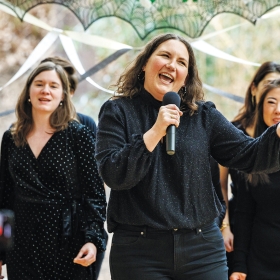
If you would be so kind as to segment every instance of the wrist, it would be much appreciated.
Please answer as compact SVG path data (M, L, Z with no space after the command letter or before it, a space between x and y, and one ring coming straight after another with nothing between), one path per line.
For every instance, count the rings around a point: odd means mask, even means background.
M230 226L229 223L223 222L220 228L220 231L222 231L226 228Z

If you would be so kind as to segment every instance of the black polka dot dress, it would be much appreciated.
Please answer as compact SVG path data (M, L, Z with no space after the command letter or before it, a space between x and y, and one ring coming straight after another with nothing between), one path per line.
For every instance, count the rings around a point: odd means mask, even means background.
M94 156L95 143L94 134L78 122L74 121L69 123L68 128L53 135L44 147L36 159L29 146L15 147L10 131L5 132L2 140L1 155L0 207L14 209L15 217L14 247L6 255L6 260L9 280L67 279L84 280L94 280L94 266L84 267L72 262L83 245L88 242L94 243L99 252L104 251L106 245L103 226L106 212L106 200L104 186L98 173Z

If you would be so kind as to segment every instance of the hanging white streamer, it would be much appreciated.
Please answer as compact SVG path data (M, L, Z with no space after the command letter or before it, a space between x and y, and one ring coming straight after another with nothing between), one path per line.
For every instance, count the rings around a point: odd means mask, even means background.
M278 9L265 14L260 17L260 19L265 19L270 18L276 16L280 16L278 15L280 11L280 10L279 6Z
M202 40L197 40L199 41L193 42L192 41L191 46L196 49L216 57L231 61L238 63L256 66L260 66L262 64L244 60L228 54L218 49L206 42Z
M227 32L234 29L241 27L242 25L249 24L249 22L245 22L245 23L238 24L233 26L231 26L227 28L222 29L214 32L208 33L210 34L203 35L198 38L194 39L191 39L191 42L193 42L201 40L206 40L208 39L216 36Z
M63 30L54 28L35 17L27 13L24 17L24 21L44 29L52 32L48 33L45 38L41 41L31 54L26 61L12 79L9 80L4 86L0 88L0 91L20 77L24 73L35 64L38 60L49 48L57 38L59 34L65 34L66 36L60 35L62 44L68 38L69 45L64 44L64 50L69 52L68 56L81 75L85 73L85 71L78 56L72 41L71 39L75 40L79 42L94 46L118 50L124 48L134 48L124 44L122 44L112 40L97 36L84 33ZM206 39L227 31L238 27L242 25L242 24L234 26L203 36L199 39L191 42L192 47L212 56L235 62L248 65L259 66L260 64L258 63L247 61L228 54L218 49L202 40L200 39ZM97 88L109 93L113 93L113 91L108 90L100 86L89 77L85 79ZM9 8L0 4L0 10L1 10L16 17L18 16ZM280 9L278 10L264 15L260 18L263 19L273 17L279 13Z
M62 34L67 36L76 41L89 45L97 47L100 47L109 49L118 50L126 48L130 48L133 49L133 47L128 45L117 42L110 39L109 39L95 35L88 34L83 32L65 31L64 30Z
M27 59L17 72L4 86L0 87L0 92L5 87L6 87L16 80L21 76L35 64L42 56L53 44L58 37L58 34L53 32L49 32L39 43L35 48Z
M112 49L117 50L124 48L134 48L130 46L125 44L124 44L108 39L94 35L92 35L85 33L55 29L49 26L45 23L27 13L24 18L24 21L27 21L32 24L48 30L53 30L59 33L71 38L76 41L86 44L94 46ZM207 43L200 39L201 40L195 41L190 43L195 48L203 52L216 57L235 62L250 65L257 66L261 65L258 63L250 62L228 54L222 51ZM221 30L207 35L206 36L208 39L211 35L215 36L225 31ZM7 7L3 8L0 3L0 8L7 13ZM238 26L227 28L225 30L227 31ZM17 16L13 13L9 13L15 16Z
M208 34L200 36L199 38L191 39L191 42L194 42L200 40L206 40L208 39L216 36L234 29L242 27L244 25L248 25L253 23L247 21L246 22L231 26L227 28L222 29L217 31L212 32ZM265 14L258 19L258 21L263 20L276 16L280 13L280 8L276 10L275 11L269 12ZM211 22L210 23L211 25Z
M125 44L120 43L116 41L99 36L95 35L88 34L84 32L79 32L64 30L56 28L54 28L44 22L33 16L28 13L26 13L23 19L23 21L24 21L48 31L53 31L58 33L63 34L71 38L76 41L93 46L117 50L125 48L132 48L130 49L134 48L130 46ZM0 10L1 10L15 17L17 17L17 15L9 8L1 4L0 5ZM19 13L21 14L24 12L22 11Z
M86 72L82 65L82 64L79 58L74 45L72 39L63 35L59 35L62 45L69 59L72 63L79 73L81 75L82 75ZM114 92L115 91L108 90L100 86L89 77L87 77L86 80L91 84L100 90L113 94Z

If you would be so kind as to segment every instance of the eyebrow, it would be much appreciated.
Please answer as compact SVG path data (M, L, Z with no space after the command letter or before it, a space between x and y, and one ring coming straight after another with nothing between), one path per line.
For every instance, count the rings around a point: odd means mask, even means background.
M272 96L268 96L266 97L267 101L268 99L277 100L277 98Z
M172 54L168 51L164 50L160 50L159 52L163 52L168 54L170 55ZM187 62L188 62L190 61L185 58L181 57L178 58Z
M266 79L265 78L264 83L269 83L275 80L276 79L271 78L270 79Z
M60 85L60 84L54 81L49 82L52 84L55 84ZM44 82L44 80L34 80L34 82Z

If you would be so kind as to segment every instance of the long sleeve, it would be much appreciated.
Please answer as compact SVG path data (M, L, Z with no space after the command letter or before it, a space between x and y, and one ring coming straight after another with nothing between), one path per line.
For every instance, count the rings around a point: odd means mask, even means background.
M99 175L94 157L95 147L95 141L93 132L84 127L82 127L78 132L76 143L77 162L78 174L80 183L81 191L82 192L85 205L88 227L86 231L86 241L95 243L99 251L104 251L106 248L106 234L104 230L104 225L106 213L106 196L103 181Z
M0 174L0 208L3 209L8 209L13 210L14 192L14 187L11 175L10 176L9 167L8 157L9 149L9 143L12 141L10 132L6 131L3 136L2 141L1 147Z
M254 139L245 135L245 134L228 121L225 118L220 112L215 109L215 104L208 102L202 106L208 108L202 112L204 114L206 130L209 130L210 140L211 154L221 165L243 171L247 173L272 173L280 170L280 139L276 133L276 125L270 127L259 137Z
M9 144L11 140L11 136L9 131L5 132L2 139L1 148L0 169L0 209L7 209L12 210L13 208L14 196L14 189L12 179L10 175L8 165L9 167L8 156L9 148ZM5 253L4 251L0 251L0 260L2 260L4 264L5 262Z
M152 153L149 152L146 147L141 133L137 134L128 135L125 125L131 125L135 126L140 125L137 119L128 123L125 117L128 113L127 111L125 116L123 115L118 107L115 103L109 101L104 104L100 112L97 136L100 141L97 141L97 152L96 157L99 162L99 170L103 179L110 188L119 190L128 189L133 187L144 178L151 166L152 158Z

